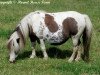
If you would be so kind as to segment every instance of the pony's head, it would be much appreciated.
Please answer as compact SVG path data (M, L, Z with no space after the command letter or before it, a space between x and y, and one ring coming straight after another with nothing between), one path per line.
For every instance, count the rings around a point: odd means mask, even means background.
M9 50L9 60L10 62L14 62L16 57L18 56L20 49L24 47L24 45L23 38L21 37L23 37L20 31L19 30L18 28L15 32L14 30L14 32L10 37L7 43L7 47Z

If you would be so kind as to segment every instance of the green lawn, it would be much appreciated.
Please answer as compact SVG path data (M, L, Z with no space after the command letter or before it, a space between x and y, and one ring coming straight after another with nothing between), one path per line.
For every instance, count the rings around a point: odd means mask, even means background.
M45 0L43 1L48 1L51 3L49 4L42 4L44 3L36 4L0 4L0 75L100 75L100 0ZM36 46L37 52L37 57L33 59L30 59L29 56L31 52L31 48L30 43L28 40L26 46L21 52L21 53L18 58L16 63L14 64L9 63L8 58L8 51L6 47L7 38L14 29L20 20L27 14L36 10L44 10L50 12L67 11L72 10L87 14L90 17L93 24L93 33L91 45L90 54L90 61L91 62L87 63L82 60L79 62L75 62L69 63L67 62L72 52L72 44L71 40L68 41L64 44L60 46L52 46L48 44L46 44L47 51L49 55L49 59L48 60L44 60L41 58L42 54L38 45ZM37 1L41 2L41 0L32 0L30 1L39 2ZM29 1L27 0L20 0L23 1ZM1 0L3 1L8 1L6 0ZM15 1L17 0L12 0ZM2 1L0 0L0 2Z

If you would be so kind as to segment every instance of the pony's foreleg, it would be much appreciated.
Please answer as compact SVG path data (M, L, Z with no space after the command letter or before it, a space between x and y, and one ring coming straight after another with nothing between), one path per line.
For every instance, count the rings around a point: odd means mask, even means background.
M44 41L43 39L40 39L40 46L43 52L44 59L47 59L48 58L48 54L47 54L45 46Z
M73 45L74 45L73 50L73 52L69 60L68 61L68 62L72 62L74 59L76 55L78 48L78 38L76 37L72 37Z
M35 48L36 42L31 42L32 46L32 55L31 53L30 58L34 58L36 55Z

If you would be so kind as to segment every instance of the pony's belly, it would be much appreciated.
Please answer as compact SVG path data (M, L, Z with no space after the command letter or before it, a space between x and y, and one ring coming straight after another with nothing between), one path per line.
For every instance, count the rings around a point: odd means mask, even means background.
M58 31L54 33L49 32L49 31L45 33L44 39L46 39L49 43L53 44L51 43L62 43L60 42L64 41L63 35L61 30L59 31Z
M52 44L56 43L60 43L64 40L63 37L52 36L52 37L48 39L47 37L47 41Z

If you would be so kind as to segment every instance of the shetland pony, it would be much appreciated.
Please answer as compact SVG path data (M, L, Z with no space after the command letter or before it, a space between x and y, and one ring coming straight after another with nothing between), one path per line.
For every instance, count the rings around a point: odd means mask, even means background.
M46 59L48 58L48 54L46 52L45 44L45 40L49 41L47 42L53 45L60 45L64 43L70 38L72 39L73 45L73 52L69 60L67 61L72 62L73 60L78 61L79 61L81 57L81 51L80 46L81 42L80 39L82 35L83 43L83 49L84 47L83 54L83 58L84 60L88 60L89 58L89 51L91 39L92 29L92 24L89 18L86 14L81 14L75 11L60 12L54 13L49 13L42 11L34 11L36 12L32 12L27 15L21 20L12 34L9 39L7 43L7 46L9 50L9 56L10 56L9 60L10 62L14 62L16 57L18 56L19 51L23 48L24 48L26 42L26 38L28 38L29 36L32 46L32 53L30 57L30 58L34 58L36 55L35 50L35 46L36 40L39 43L42 50L43 51L44 59Z

